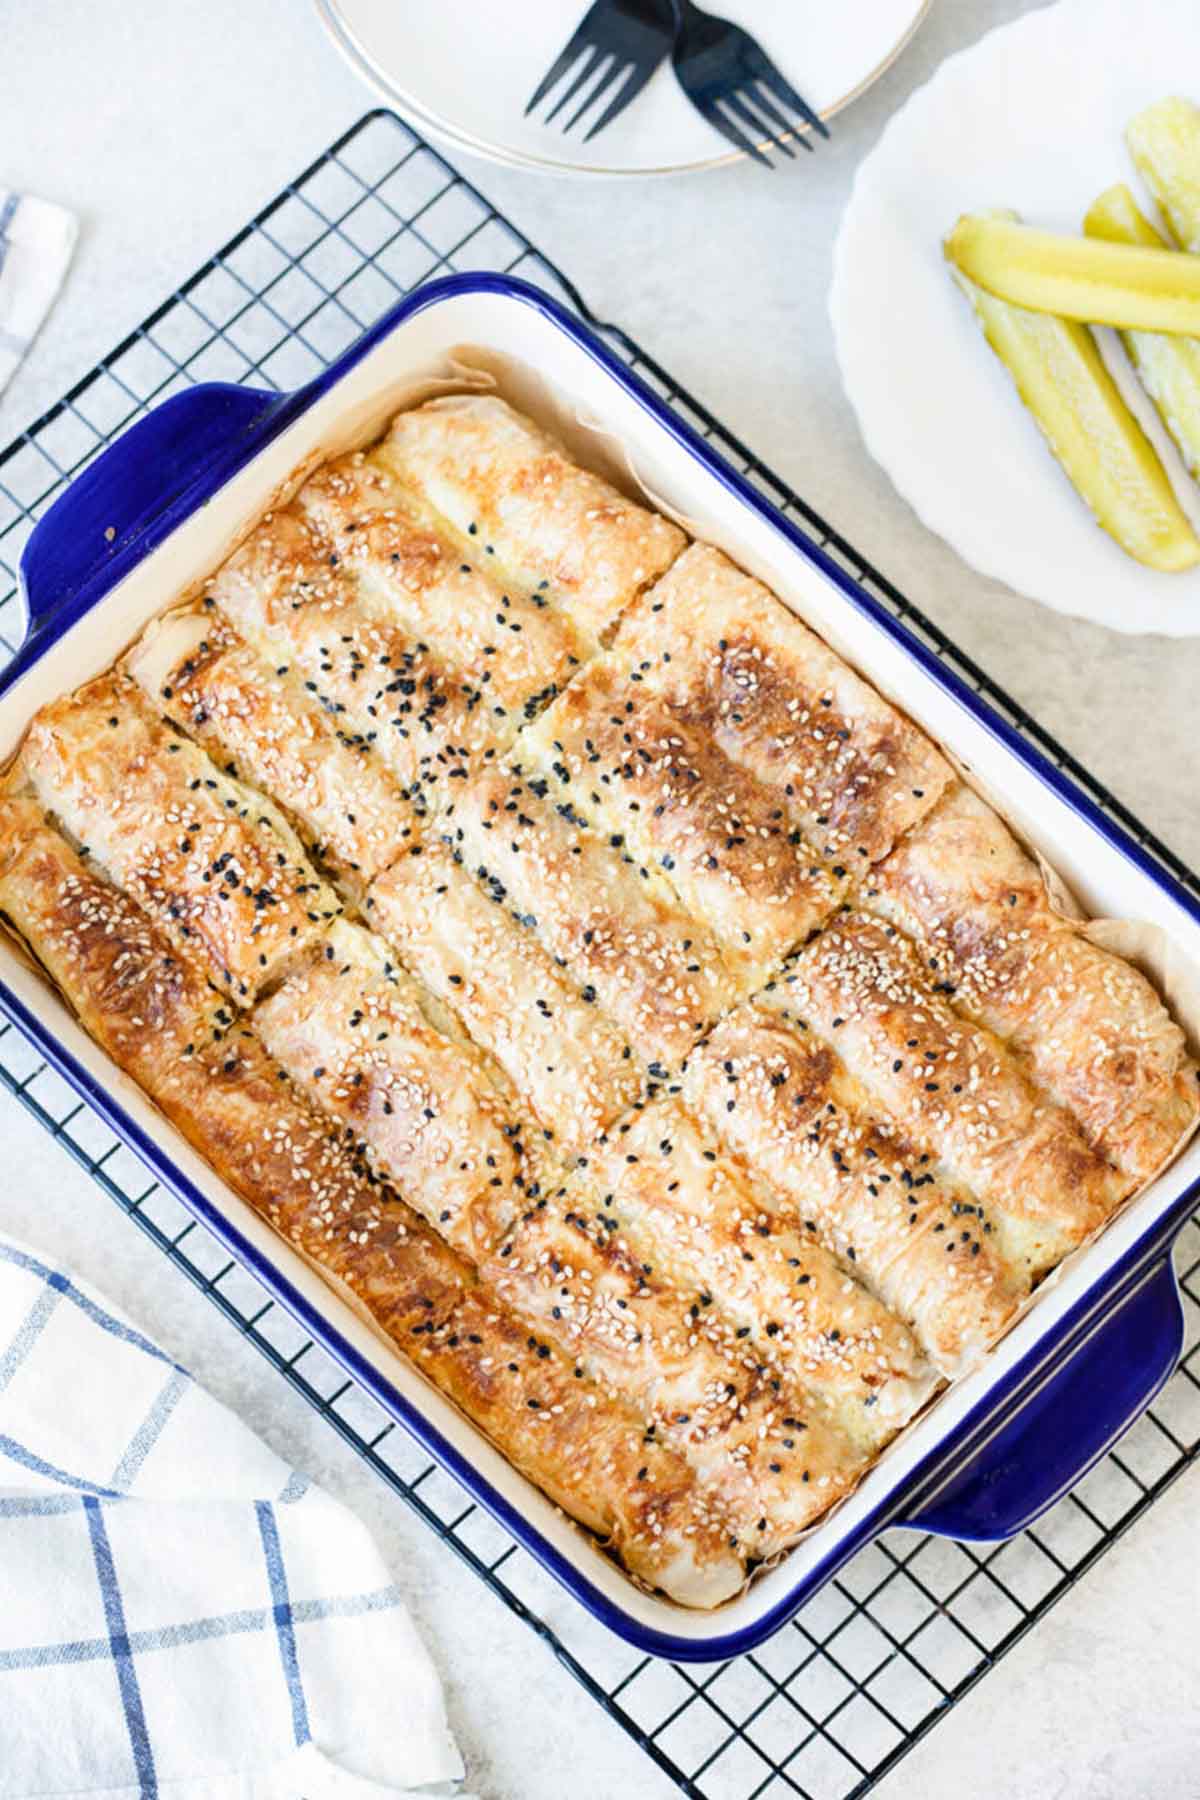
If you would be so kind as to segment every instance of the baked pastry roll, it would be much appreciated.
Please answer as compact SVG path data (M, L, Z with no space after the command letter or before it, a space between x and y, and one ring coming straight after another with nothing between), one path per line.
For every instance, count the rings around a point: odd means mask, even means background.
M851 913L826 930L790 964L778 984L785 1007L836 1050L847 1067L912 1138L932 1151L949 1174L984 1201L1002 1253L1037 1279L1099 1226L1131 1186L1086 1140L1072 1116L1036 1093L1000 1040L956 1014L912 943L869 915Z
M671 891L545 797L544 785L496 770L476 779L460 792L446 821L447 835L466 865L570 973L585 1001L597 1001L659 1077L661 1066L681 1063L711 1022L737 999L737 989L706 926L683 912Z
M683 532L668 520L628 500L603 479L573 463L559 444L495 395L463 395L436 399L397 416L378 450L378 457L416 490L510 580L548 595L590 637L600 639L627 603L667 568L687 542Z
M613 655L667 702L679 719L707 736L730 758L776 792L788 817L832 864L844 864L856 878L864 861L876 861L930 808L953 778L950 766L922 731L887 702L765 587L711 546L692 545L622 620Z
M173 950L162 930L124 895L104 881L47 825L34 801L12 796L0 803L0 907L64 992L90 1033L149 1093L218 1174L307 1259L367 1323L413 1357L429 1378L565 1511L608 1541L632 1573L685 1605L714 1606L738 1591L746 1573L720 1502L679 1454L647 1437L644 1420L530 1335L496 1299L479 1288L474 1270L386 1187L376 1182L308 1107L251 1030L237 1024L213 1043L214 1008L229 1015L223 1002Z
M230 1002L209 985L194 963L177 955L159 928L107 881L100 879L46 819L41 805L31 795L0 792L0 910L74 1008L86 1030L106 1048L122 1069L152 1093L161 1089L182 1065L227 1031L235 1016Z
M293 506L270 514L212 578L208 592L243 638L255 645L281 675L291 675L316 696L343 731L376 753L415 799L432 799L442 781L459 778L514 732L521 721L489 697L487 689L434 654L428 644L375 593L364 589L314 522Z
M228 1182L317 1266L363 1316L397 1346L493 1440L504 1455L567 1512L612 1545L631 1573L686 1605L714 1606L740 1588L746 1572L721 1500L669 1446L646 1441L645 1423L630 1407L579 1373L478 1284L473 1269L385 1188L369 1181L276 1076L278 1071L249 1031L239 1030L213 1061L210 1074L170 1097L169 1112Z
M129 898L100 877L50 825L35 803L19 797L0 800L0 909L63 992L86 1029L126 1073L133 1076L221 1176L257 1209L376 1325L398 1335L425 1321L446 1319L474 1280L473 1272L418 1219L367 1174L309 1109L258 1040L193 966L178 957L162 929Z
M673 1097L648 1105L625 1119L594 1147L567 1184L564 1204L597 1221L615 1247L681 1289L699 1293L705 1319L713 1308L733 1323L738 1340L754 1342L758 1354L810 1390L831 1422L863 1451L873 1452L913 1415L935 1382L909 1331L796 1222L768 1189L717 1147L717 1138Z
M296 505L331 543L342 567L357 579L363 598L405 625L443 664L471 682L483 695L491 716L521 722L560 687L587 653L586 640L569 617L544 593L530 593L515 583L500 584L481 544L457 541L412 488L403 484L378 449L339 458L320 469L297 494Z
M524 771L548 778L551 795L645 865L663 874L686 908L709 926L729 967L747 990L761 984L773 967L832 912L843 896L845 884L813 853L787 817L778 796L637 681L621 677L611 656L593 662L522 736L514 753Z
M405 1349L416 1336L447 1320L474 1284L474 1270L394 1194L374 1179L348 1144L343 1144L307 1106L250 1027L238 1022L221 1042L204 1051L186 1071L153 1095L161 1107L222 1178L270 1222L370 1324Z
M338 878L345 892L357 897L416 834L416 816L397 782L358 735L343 732L330 714L291 676L281 676L212 608L172 613L151 625L125 663L148 697L179 729L201 743L229 774L269 792L298 824L313 854Z
M1181 1032L1149 983L1133 966L1099 946L1053 908L1041 872L992 809L963 784L957 784L872 875L864 902L926 945L935 972L952 987L955 1007L1006 1040L1030 1074L1058 1103L1072 1110L1088 1137L1137 1187L1145 1183L1166 1160L1197 1116L1196 1070Z
M656 1436L681 1452L719 1499L747 1555L768 1556L783 1548L853 1482L864 1466L864 1452L829 1420L819 1399L786 1376L776 1361L738 1337L734 1324L706 1305L702 1291L675 1289L609 1232L592 1199L569 1188L531 1208L499 1249L481 1265L482 1280L518 1315L607 1391L623 1396L649 1421Z
M645 1445L643 1420L544 1346L538 1355L527 1332L494 1296L479 1288L473 1269L392 1194L365 1177L286 1085L251 1031L239 1030L189 1082L183 1095L169 1094L166 1109L225 1179L301 1250L495 1442L509 1460L569 1513L610 1542L632 1573L688 1605L715 1605L741 1587L745 1573L718 1495L705 1490L685 1461L665 1446Z
M501 1237L526 1197L537 1196L538 1182L511 1091L501 1071L454 1025L452 1017L395 961L381 940L358 926L338 920L318 949L254 1010L253 1025L271 1053L316 1107L347 1128L364 1147L369 1162L457 1248L476 1259Z
M421 1368L494 1440L507 1457L571 1516L613 1547L631 1572L686 1606L711 1608L732 1597L745 1582L744 1552L737 1543L737 1518L729 1516L724 1502L676 1450L661 1442L634 1409L585 1376L579 1367L521 1322L484 1286L471 1292L448 1320L412 1340L412 1353Z
M160 923L179 950L202 963L210 977L242 1004L248 1004L315 940L340 909L336 896L310 867L297 836L271 801L222 772L200 747L181 737L157 718L130 677L109 674L37 713L29 729L19 761L41 803L111 878Z
M540 1126L550 1151L569 1159L581 1153L603 1129L640 1098L648 1085L644 1066L613 1022L582 994L529 929L515 920L506 904L476 882L449 846L435 840L410 849L369 889L365 916L438 999L453 1009L473 1038L495 1058Z
M931 1362L951 1379L965 1372L1004 1328L1031 1287L1029 1270L1002 1257L990 1210L971 1192L953 1182L928 1148L922 1148L846 1069L832 1049L790 1011L791 989L781 982L722 1020L689 1060L682 1085L688 1102L755 1173L774 1200L782 1218L837 1257L911 1329Z

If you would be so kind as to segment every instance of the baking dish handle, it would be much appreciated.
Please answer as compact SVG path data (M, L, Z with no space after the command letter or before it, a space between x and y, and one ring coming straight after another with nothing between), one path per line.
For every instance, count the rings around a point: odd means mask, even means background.
M1004 1539L1024 1529L1081 1479L1149 1404L1176 1367L1184 1342L1184 1318L1169 1250L1094 1328L1074 1344L1068 1356L1019 1400L1011 1413L945 1481L937 1484L897 1525L954 1538L980 1541Z
M124 431L88 465L38 521L21 557L20 584L25 610L25 643L44 634L55 622L70 623L108 591L260 448L274 417L292 397L222 382L192 386L164 401Z

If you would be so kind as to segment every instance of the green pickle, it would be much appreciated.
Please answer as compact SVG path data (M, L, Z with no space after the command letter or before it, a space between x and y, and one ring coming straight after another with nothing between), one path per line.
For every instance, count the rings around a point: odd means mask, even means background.
M996 297L1028 309L1086 322L1200 336L1200 258L1176 250L1063 235L1027 226L1011 215L975 214L961 217L945 242L946 256L974 283Z
M1179 449L1191 474L1200 479L1200 338L1135 331L1123 331L1120 337L1143 385ZM1164 243L1160 235L1140 211L1128 187L1120 183L1099 196L1084 219L1084 232L1090 237L1151 247Z
M1132 120L1126 131L1126 141L1136 167L1159 206L1176 241L1184 250L1200 255L1200 106L1180 97L1169 97L1149 107Z
M1056 457L1099 523L1127 553L1145 565L1164 572L1178 572L1200 563L1200 544L1180 506L1152 445L1119 393L1085 324L1020 307L994 296L954 267L955 277L970 300L988 342L1008 371Z

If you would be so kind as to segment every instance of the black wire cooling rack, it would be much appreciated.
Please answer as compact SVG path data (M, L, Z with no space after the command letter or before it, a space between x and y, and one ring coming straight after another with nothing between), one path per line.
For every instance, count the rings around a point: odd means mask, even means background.
M549 1647L577 1680L687 1794L699 1800L758 1800L765 1795L847 1800L862 1795L1056 1603L1200 1453L1200 1217L1186 1228L1177 1251L1189 1328L1184 1361L1148 1412L1077 1488L1029 1530L1001 1546L970 1546L896 1530L869 1546L787 1626L751 1655L711 1665L673 1666L638 1654L591 1620L342 1372L146 1171L13 1027L0 1019L0 1084L52 1133L115 1202L361 1456ZM956 670L1198 896L1200 882L877 572L619 329L595 320L573 285L466 180L394 115L380 109L351 128L0 457L0 664L12 654L19 631L15 568L30 527L71 477L140 412L191 382L219 379L295 388L330 360L399 297L430 277L458 269L506 270L538 281L578 311L652 386Z

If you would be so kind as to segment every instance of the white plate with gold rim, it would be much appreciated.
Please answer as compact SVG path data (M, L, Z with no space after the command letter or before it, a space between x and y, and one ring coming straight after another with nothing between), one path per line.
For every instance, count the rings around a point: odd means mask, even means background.
M498 6L486 0L439 0L436 6L412 0L316 0L318 15L351 65L419 128L452 145L512 166L583 175L636 176L689 172L736 162L743 157L685 101L668 64L660 68L634 103L589 144L583 139L587 118L570 134L539 116L524 117L524 105L587 11L588 0L521 0L517 6ZM714 0L711 9L752 31L795 87L823 118L830 118L865 90L894 61L926 13L931 0L843 0L837 5L796 6L795 0Z
M1126 181L1154 216L1124 145L1123 128L1138 110L1181 87L1200 100L1200 14L1192 0L1062 0L996 30L947 61L898 111L859 170L836 244L830 306L839 365L867 446L918 515L974 567L1054 609L1125 632L1200 635L1200 568L1174 576L1150 571L1126 556L1096 524L1058 466L945 267L940 240L962 212L1010 206L1032 223L1076 232L1091 201L1113 182ZM1109 332L1098 333L1107 362L1163 457L1185 508L1200 526L1200 496Z

